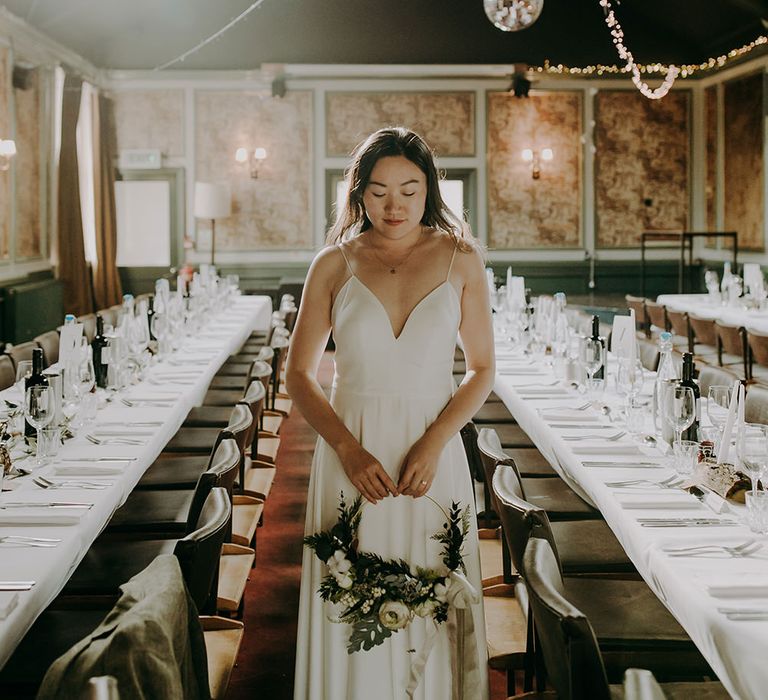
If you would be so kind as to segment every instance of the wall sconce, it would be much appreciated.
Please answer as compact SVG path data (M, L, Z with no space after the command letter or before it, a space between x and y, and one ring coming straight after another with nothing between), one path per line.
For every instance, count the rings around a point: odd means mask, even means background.
M543 148L540 152L537 150L527 148L522 151L521 154L523 161L531 163L531 171L533 179L539 179L541 174L540 165L540 161L552 161L554 156L552 148Z
M267 152L265 148L261 147L255 148L250 154L247 148L242 147L237 149L235 156L235 160L241 164L248 164L250 177L253 179L258 179L258 171L261 161L265 160L267 156Z
M17 154L15 142L14 140L4 140L0 139L0 171L6 171L10 168L11 160Z

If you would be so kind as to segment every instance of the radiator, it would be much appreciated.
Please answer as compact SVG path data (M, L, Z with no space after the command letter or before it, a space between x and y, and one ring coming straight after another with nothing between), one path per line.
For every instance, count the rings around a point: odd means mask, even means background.
M0 340L11 343L25 342L40 334L58 327L63 321L63 290L61 282L52 278L18 283L0 288Z

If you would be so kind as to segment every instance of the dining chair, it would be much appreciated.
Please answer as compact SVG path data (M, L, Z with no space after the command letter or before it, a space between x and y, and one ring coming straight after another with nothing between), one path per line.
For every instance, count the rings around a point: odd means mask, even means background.
M699 374L697 379L702 399L707 397L711 386L719 385L732 386L735 380L741 380L739 375L725 368L714 365L700 365Z
M627 666L650 668L657 675L666 678L700 678L714 674L680 625L642 580L566 575L563 581L563 594L590 617L608 668L609 678L619 678ZM519 481L512 465L500 464L494 473L493 486L513 567L524 577L523 558L528 541L533 537L545 539L551 545L558 568L562 573L562 561L554 533L544 509L520 498ZM533 649L537 649L535 637L536 628L533 624ZM543 681L537 670L537 683ZM600 546L595 540L593 546Z
M746 328L747 349L750 354L749 360L752 373L752 378L763 383L768 383L768 333L763 332L753 328Z
M660 358L660 352L657 342L643 338L638 339L639 357L641 363L644 368L652 372L657 370Z
M20 361L32 361L33 351L40 346L34 341L26 342L6 347L5 354L9 356L12 360L14 365L14 372Z
M645 305L645 298L626 294L625 299L628 308L634 311L637 331L638 333L648 337L650 336L650 330Z
M497 470L503 466L503 484L507 498L506 505L516 509L513 514L522 520L527 517L528 510L538 508L547 514L553 536L559 547L564 571L570 575L601 575L639 579L639 575L631 561L607 524L602 519L584 520L553 520L544 507L535 505L527 499L525 488L513 461L508 459L486 440L489 436L483 434L483 463L491 490L495 510L500 514L503 507L493 485ZM509 522L510 532L524 532L524 525L514 526Z
M92 342L96 334L96 314L94 313L84 315L77 317L77 322L83 324L83 333L90 344Z
M760 384L752 384L748 386L745 396L745 413L744 420L748 423L756 423L768 425L768 386Z
M11 387L15 382L15 369L13 361L9 355L0 355L0 391Z
M58 362L59 356L59 344L60 338L58 330L52 330L35 337L34 341L43 351L46 366L50 366Z
M695 354L713 357L719 360L718 349L718 342L714 319L701 316L689 312L687 315L689 323L691 342L696 349ZM737 357L735 361L740 361Z
M743 379L751 380L751 366L746 337L746 332L744 328L716 320L715 325L717 337L718 362L722 367L726 364L734 368L737 363L741 365L740 369L743 371ZM732 358L739 358L734 362Z
M683 311L674 310L666 306L666 313L670 329L673 335L673 346L677 348L682 348L687 351L696 354L694 346L692 334L687 313Z
M665 306L646 298L644 302L647 319L650 326L649 330L651 336L655 336L662 332L670 330L670 324L667 315L667 310Z
M599 640L600 636L591 623L589 614L584 614L581 607L573 602L568 590L568 582L563 579L553 547L546 538L534 536L526 544L522 564L522 571L527 585L537 636L547 677L555 692L554 696L559 700L618 700L625 697L626 685L610 685ZM682 700L724 700L730 697L720 682L675 682L660 684L661 696Z

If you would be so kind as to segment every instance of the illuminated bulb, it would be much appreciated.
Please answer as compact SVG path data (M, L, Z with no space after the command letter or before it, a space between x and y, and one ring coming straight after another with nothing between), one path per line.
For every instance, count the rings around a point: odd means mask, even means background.
M254 151L253 157L257 160L262 160L266 159L267 155L266 149L262 147L257 147Z
M236 150L235 158L238 163L245 163L248 159L248 152L246 148L241 147Z
M533 153L532 149L524 149L521 153L521 154L523 161L527 162L531 162L533 159Z
M550 148L544 148L541 152L541 159L545 161L551 161L553 158L553 150Z

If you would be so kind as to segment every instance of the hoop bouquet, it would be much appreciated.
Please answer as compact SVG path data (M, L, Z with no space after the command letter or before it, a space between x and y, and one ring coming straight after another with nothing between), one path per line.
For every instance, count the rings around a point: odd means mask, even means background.
M461 587L456 580L466 581L462 550L469 528L470 509L453 502L447 512L431 497L427 496L447 517L442 528L430 538L443 544L441 570L422 567L413 567L405 560L385 559L376 553L359 551L357 534L362 513L363 501L359 495L348 507L342 491L340 496L339 517L331 529L305 537L304 542L328 568L328 574L320 581L319 594L322 599L342 607L335 622L351 624L352 629L347 648L349 653L372 649L396 632L408 626L415 617L430 619L437 625L447 621L451 604L465 607L456 600Z

